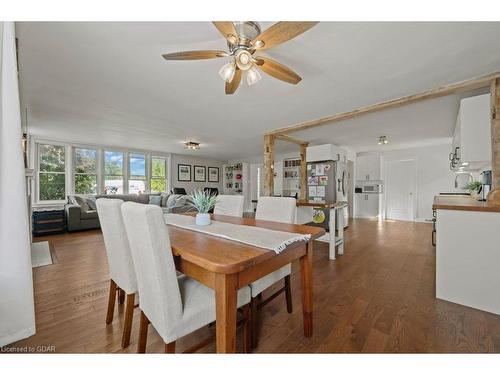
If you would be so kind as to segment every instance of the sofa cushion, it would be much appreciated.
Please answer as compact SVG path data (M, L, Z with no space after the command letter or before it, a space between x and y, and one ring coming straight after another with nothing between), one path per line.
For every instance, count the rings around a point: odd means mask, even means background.
M82 212L91 210L87 202L87 199L79 196L74 196L74 200L81 208Z
M89 206L90 210L97 210L96 204L96 200L94 196L87 198L86 201L87 205Z
M155 195L150 195L149 198L149 204L156 205L160 206L161 204L161 196Z
M96 210L91 210L85 211L84 212L82 208L80 215L80 219L83 220L87 220L99 218Z

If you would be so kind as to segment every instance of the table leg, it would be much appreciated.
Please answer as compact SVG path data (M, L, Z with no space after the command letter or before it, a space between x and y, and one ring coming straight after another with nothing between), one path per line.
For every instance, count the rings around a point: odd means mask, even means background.
M216 274L215 284L216 304L216 347L217 353L236 353L236 334L237 312L237 274Z
M340 208L339 211L339 219L337 222L338 233L338 237L341 241L338 247L338 251L339 255L343 255L344 253L344 224L345 226L344 220L344 216L343 212L344 208Z
M301 283L302 291L302 301L303 319L304 335L307 337L311 337L313 332L313 301L312 290L313 286L312 265L313 242L311 241L307 243L306 254L300 258Z
M330 260L334 260L336 259L335 250L335 231L336 227L335 218L335 210L333 207L331 210L330 208L329 221L329 233L330 237L329 246L329 258Z

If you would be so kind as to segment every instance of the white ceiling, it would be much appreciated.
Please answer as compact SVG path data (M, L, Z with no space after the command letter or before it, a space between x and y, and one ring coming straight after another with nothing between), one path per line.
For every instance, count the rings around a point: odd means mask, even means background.
M218 72L226 59L195 61L164 61L161 53L197 49L225 49L225 42L213 26L206 22L120 23L37 23L29 22L16 24L19 47L21 94L23 105L28 108L30 129L34 134L93 143L184 153L183 142L193 140L203 143L199 155L222 159L248 158L262 153L262 133L284 126L352 109L500 70L500 23L351 23L323 22L297 38L270 50L267 54L294 69L304 80L295 87L262 74L264 79L250 88L245 83L234 96L226 96ZM376 148L376 138L383 133L389 137L391 147L442 142L451 136L458 101L458 97L449 97L375 114L296 134L315 144L327 141L350 147L358 152ZM264 30L271 23L261 23ZM280 145L281 152L288 149Z

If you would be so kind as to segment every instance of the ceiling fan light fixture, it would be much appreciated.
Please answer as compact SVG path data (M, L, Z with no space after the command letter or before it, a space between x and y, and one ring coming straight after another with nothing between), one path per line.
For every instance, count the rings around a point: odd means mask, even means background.
M246 72L246 76L247 84L250 86L256 83L260 80L261 80L261 76L257 69L253 66Z
M219 74L223 80L229 83L233 80L235 73L236 68L234 62L230 62L226 64L219 70Z

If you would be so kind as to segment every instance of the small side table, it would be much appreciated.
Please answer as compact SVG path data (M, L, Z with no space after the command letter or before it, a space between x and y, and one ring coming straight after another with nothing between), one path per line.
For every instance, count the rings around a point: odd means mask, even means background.
M53 209L49 210L34 210L32 216L32 232L33 236L38 236L52 234L64 233L66 230L66 226L65 213L64 209Z

